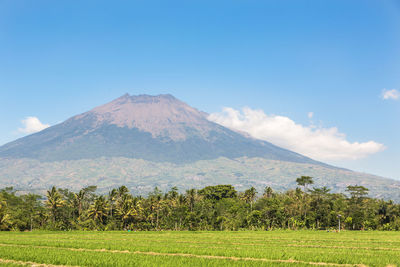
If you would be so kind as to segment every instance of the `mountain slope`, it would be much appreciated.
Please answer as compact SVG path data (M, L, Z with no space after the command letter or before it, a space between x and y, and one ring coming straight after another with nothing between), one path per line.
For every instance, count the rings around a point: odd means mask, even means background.
M95 159L69 160L50 162L43 162L33 159L8 159L0 160L0 188L11 186L21 190L43 193L52 185L69 188L76 191L85 186L97 184L99 192L106 193L113 187L125 185L135 194L145 195L153 190L155 186L164 191L176 186L181 190L192 188L201 188L209 185L224 184L231 184L241 191L254 186L260 194L266 186L270 186L275 190L281 190L292 189L296 187L296 178L305 175L313 177L315 182L313 186L318 187L326 186L333 192L344 192L348 185L362 185L370 189L370 196L400 201L400 182L372 175L341 169L327 168L319 165L271 160L260 158L249 158L245 157L233 159L223 158L204 160L183 164L177 164L165 162L157 162L121 157L103 157Z
M30 158L48 161L90 159L101 157L124 157L167 162L180 163L193 162L198 160L213 159L220 157L234 158L246 156L302 163L322 164L296 153L278 147L270 143L250 138L207 120L207 114L197 110L169 95L150 96L146 95L134 96L125 95L109 103L98 107L90 111L71 118L62 123L46 129L38 133L22 138L0 147L0 157L7 158Z

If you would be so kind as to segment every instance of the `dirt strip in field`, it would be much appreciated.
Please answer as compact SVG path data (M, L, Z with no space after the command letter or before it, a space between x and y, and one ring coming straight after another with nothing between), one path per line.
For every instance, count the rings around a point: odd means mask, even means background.
M343 267L348 266L367 267L367 265L361 264L343 264L323 262L310 262L291 259L284 260L276 259L257 258L245 257L225 256L207 255L203 255L184 253L168 253L162 252L140 251L116 250L99 249L77 248L62 247L42 246L25 245L7 244L1 244L0 242L0 246L11 247L22 247L39 248L58 249L74 251L97 252L115 253L134 254L148 255L157 256L167 256L190 257L195 258L218 259L224 260L245 261L273 262L278 263L291 263L304 264L324 266L339 266Z
M400 248L395 248L377 247L354 247L346 246L336 246L318 245L305 245L293 244L289 244L286 246L295 247L301 247L318 248L322 248L347 249L356 249L373 250L377 250L394 251L400 251Z
M268 245L275 244L283 246L295 246L289 243L292 242L303 244L307 247L307 243L322 243L326 241L333 243L350 243L350 241L346 239L341 240L327 239L321 239L317 241L312 239L308 240L295 240L284 238L279 239L277 238L272 238L268 239L255 239L251 241L258 241L261 243L252 242L254 243L236 242L228 241L224 242L218 241L214 241L210 242L206 240L202 241L184 240L173 240L167 239L163 240L155 239L141 239L141 241L156 243L170 243L172 242L177 243L202 244L207 245L211 244L220 245L229 245L252 246L260 246L262 247ZM352 239L351 242L354 242L358 244L364 244L379 243L392 244L400 245L400 241L396 240L397 241L389 240L385 240L385 242L380 241L366 240L356 240ZM85 237L84 240L87 241L96 241L96 243L104 243L109 240L113 240L116 238L89 238ZM117 239L120 241L130 241L135 240L135 235L131 235L130 238L123 238ZM62 238L58 237L58 240L74 241L77 239L69 237L67 238ZM285 241L286 239L291 242L279 242L277 240L281 241ZM384 248L384 250L389 250L392 248ZM365 247L356 247L362 249ZM235 239L242 240L239 238L233 238ZM396 249L393 250L400 250L400 248ZM348 247L351 248L356 248L354 247Z
M22 261L16 260L4 259L0 258L0 264L13 264L29 266L36 267L78 267L80 266L62 265L44 264L28 261Z

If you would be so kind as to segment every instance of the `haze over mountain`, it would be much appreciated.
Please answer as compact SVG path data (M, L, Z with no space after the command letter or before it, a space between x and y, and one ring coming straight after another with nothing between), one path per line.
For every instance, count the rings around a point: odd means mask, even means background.
M165 189L176 185L182 190L191 187L199 187L212 184L231 183L240 190L254 185L260 193L266 185L279 189L295 188L295 178L301 175L314 176L317 186L323 185L342 193L346 186L352 184L361 184L371 189L372 196L400 199L396 192L400 187L400 182L371 175L358 173L330 166L264 141L258 140L239 132L234 131L208 120L206 114L169 95L151 96L147 95L131 96L126 94L104 105L98 107L34 134L24 137L0 147L0 187L14 186L20 190L46 190L51 184L76 190L85 185L96 184L103 193L112 187L124 184L137 193L143 194L149 191L155 186Z

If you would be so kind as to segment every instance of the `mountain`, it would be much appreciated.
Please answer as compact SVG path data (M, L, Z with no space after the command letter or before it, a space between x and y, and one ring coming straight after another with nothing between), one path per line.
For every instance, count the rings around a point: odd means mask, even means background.
M51 184L76 190L83 186L93 184L98 185L101 192L105 192L112 187L124 184L136 193L145 194L155 186L166 189L176 185L183 190L190 187L200 187L213 184L229 183L241 190L254 185L260 193L266 185L282 190L295 187L295 178L301 175L313 176L317 186L327 186L338 192L344 192L346 185L359 184L370 188L373 196L400 199L396 192L400 189L400 182L371 175L358 173L324 164L299 154L276 146L270 143L252 138L243 133L231 130L208 120L208 115L192 107L170 95L151 96L147 95L131 96L126 94L104 105L98 107L34 134L16 140L0 147L0 187L13 186L21 190L37 191L46 190Z
M293 162L321 164L299 154L278 147L270 143L250 138L207 120L207 114L197 110L169 95L151 96L147 95L131 96L127 94L109 103L95 108L90 111L73 117L60 124L48 128L40 132L17 140L0 147L0 158L30 158L42 161L50 161L92 159L100 157L123 157L141 159L158 162L184 163L223 157L231 159L241 157L256 157Z

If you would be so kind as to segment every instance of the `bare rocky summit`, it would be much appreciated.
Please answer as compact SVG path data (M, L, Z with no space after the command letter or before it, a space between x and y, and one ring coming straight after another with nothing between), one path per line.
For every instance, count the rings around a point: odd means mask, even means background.
M151 133L153 138L162 137L167 137L175 141L187 139L187 128L195 129L200 136L206 138L213 128L206 118L207 114L199 111L180 101L171 95L164 95L152 96L146 95L132 96L126 94L111 102L95 108L88 112L76 117L75 119L81 118L87 115L94 115L96 118L96 124L94 127L103 125L104 123L118 126L119 127L136 128L141 131Z

